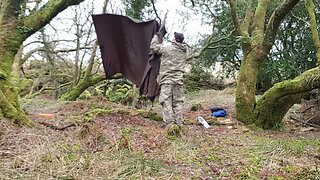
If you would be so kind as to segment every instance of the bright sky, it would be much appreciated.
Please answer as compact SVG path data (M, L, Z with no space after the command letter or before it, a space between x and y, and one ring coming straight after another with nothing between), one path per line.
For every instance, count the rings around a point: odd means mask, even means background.
M156 2L156 7L159 12L159 16L164 17L165 13L168 11L167 23L166 25L168 30L171 35L175 32L180 32L184 33L186 42L189 44L196 44L200 37L200 34L206 34L210 33L211 27L206 25L201 24L201 17L199 14L195 14L191 9L183 6L179 0L158 0L157 4Z
M211 27L207 26L201 24L201 18L199 14L196 14L189 8L184 7L179 0L157 0L156 4L156 8L158 13L161 18L164 18L166 12L168 11L166 25L169 37L167 38L172 39L173 32L180 32L184 33L186 43L193 45L197 43L201 36L200 34L206 34L210 33ZM72 40L76 39L75 34L75 28L73 25L73 20L75 15L75 11L80 12L81 19L82 23L86 21L85 16L89 16L92 14L89 10L93 7L94 9L93 14L101 14L104 0L86 0L79 6L74 6L70 7L61 13L52 21L51 20L50 26L47 26L46 31L50 40L64 39L65 40ZM110 0L108 6L108 13L120 14L124 14L123 7L120 0ZM61 42L57 44L57 49L75 48L75 43L69 43ZM35 48L40 45L35 44L33 45L29 46L25 49L25 53L31 49ZM33 36L27 40L27 43L36 40L39 33ZM92 38L95 38L95 32L92 36ZM88 26L91 24L87 22ZM91 21L91 16L89 20ZM54 31L54 29L58 31Z

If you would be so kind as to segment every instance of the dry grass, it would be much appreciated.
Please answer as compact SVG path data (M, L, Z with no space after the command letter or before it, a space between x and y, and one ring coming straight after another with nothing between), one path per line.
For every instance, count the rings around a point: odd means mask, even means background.
M59 179L63 180L70 179L214 179L320 179L320 170L318 166L320 162L320 132L252 132L238 124L234 125L216 126L206 129L199 126L192 126L178 138L173 139L167 139L165 129L160 129L160 123L137 117L133 117L125 113L118 112L111 114L103 114L96 117L88 124L79 119L77 126L64 131L55 131L42 126L31 128L20 128L4 120L0 121L0 179ZM85 113L94 107L101 108L109 108L114 106L108 102L96 100L61 104L54 102L45 102L48 106L44 105L33 111L40 112L44 111L53 112L58 109L56 121L62 123L72 115ZM199 100L200 94L193 94L190 98L193 102L198 101L205 105L217 105L222 99L226 99L225 104L232 103L232 92L226 92L209 91ZM28 102L25 106L29 111L35 108L34 103ZM213 94L217 94L212 96L215 100L210 102L207 98Z

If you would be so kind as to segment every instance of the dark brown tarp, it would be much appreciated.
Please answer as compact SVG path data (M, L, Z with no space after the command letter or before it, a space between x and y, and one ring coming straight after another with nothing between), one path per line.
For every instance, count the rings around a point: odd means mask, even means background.
M157 82L157 75L159 74L160 66L160 59L161 55L157 54L153 53L155 54L150 54L149 62L149 66L147 69L145 77L142 84L140 88L140 95L144 95L146 96L153 102L157 95L159 95L160 91L160 87Z
M153 62L152 55L149 57L151 39L156 32L158 32L159 26L156 20L145 22L138 21L124 16L111 14L103 14L99 15L93 15L93 20L101 52L105 73L107 78L110 78L117 73L121 73L128 79L139 87L140 87L140 93L149 96L152 101L159 91L158 85L156 82L156 76L159 71L160 61L152 70L153 66L148 62Z

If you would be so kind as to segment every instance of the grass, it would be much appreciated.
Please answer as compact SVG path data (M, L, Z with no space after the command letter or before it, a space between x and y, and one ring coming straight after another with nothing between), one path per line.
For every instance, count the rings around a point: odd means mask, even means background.
M90 123L88 129L79 126L76 130L59 133L41 128L33 129L28 128L19 129L9 125L2 124L7 130L2 129L0 155L0 179L171 179L187 179L191 177L196 179L210 177L216 179L222 178L241 179L288 179L299 177L307 177L307 179L315 179L320 177L320 169L314 165L318 160L309 155L320 153L320 144L319 139L303 139L292 137L284 139L277 137L268 137L258 134L227 134L223 131L216 134L217 129L209 134L193 128L180 138L173 140L166 140L164 131L161 145L149 151L145 151L147 141L141 144L135 144L142 140L137 138L140 133L147 133L148 129L140 128L119 128L119 134L127 138L130 143L131 148L116 148L118 139L109 140L104 130Z
M78 179L223 179L266 179L270 180L293 179L320 179L320 173L320 147L319 132L253 132L238 124L231 126L213 126L208 129L195 125L191 127L177 138L167 138L165 129L160 128L160 123L141 118L141 112L132 112L120 107L113 107L110 103L101 101L86 101L70 102L61 104L44 101L39 106L35 106L36 100L26 100L23 105L27 108L37 108L36 113L44 110L55 111L49 107L59 109L66 114L63 118L54 120L61 122L67 119L78 122L76 127L63 131L56 131L40 126L32 128L19 128L6 121L0 121L0 179L8 180L15 179L57 179L61 180ZM86 112L91 112L90 121L82 121ZM199 95L193 94L193 103ZM108 113L111 108L114 113Z
M98 142L97 146L101 145L104 147L99 150L92 146L88 146L88 137L84 137L80 138L76 135L71 133L66 137L48 137L36 130L32 132L25 130L29 132L22 132L18 133L16 139L8 140L2 139L1 144L5 144L8 142L13 142L18 143L18 147L31 148L29 149L17 149L17 151L12 150L12 153L16 154L5 158L1 156L0 179L98 179L102 177L108 179L137 179L143 177L151 177L162 172L165 165L159 160L151 159L147 157L141 152L134 152L127 150L120 150L112 149L107 142L103 141ZM30 142L24 142L23 137L31 138ZM4 138L9 138L10 134L6 134ZM89 132L86 136L92 136ZM93 138L89 138L93 142ZM2 148L1 153L3 152Z

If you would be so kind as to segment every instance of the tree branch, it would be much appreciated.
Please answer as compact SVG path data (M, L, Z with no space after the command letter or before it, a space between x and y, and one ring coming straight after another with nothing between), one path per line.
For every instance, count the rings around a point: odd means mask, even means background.
M154 0L151 0L152 5L154 12L156 16L159 20L160 25L162 23L161 20L161 19L157 12L155 5Z
M254 14L252 8L252 2L249 2L249 4L247 8L243 23L241 25L241 29L243 32L245 34L249 36L249 28L251 20Z
M228 0L228 1L230 7L230 11L232 19L236 32L238 36L242 36L243 34L242 30L241 29L239 20L237 12L237 4L236 0Z
M37 52L47 52L55 54L60 53L67 53L83 49L92 49L92 47L80 47L78 50L77 48L71 49L63 49L55 50L51 51L43 47L38 47L40 48L36 48L30 51L26 54L25 54L23 58L21 59L20 66L24 64L32 55L33 54Z
M25 38L33 34L50 22L56 15L64 10L70 6L74 5L78 5L80 3L85 0L49 0L46 4L37 11L32 12L30 15L23 18L23 24L26 29L29 31L24 34Z
M267 100L270 102L276 102L276 100L286 96L298 94L302 93L307 92L313 89L320 88L320 67L316 67L307 71L302 74L291 80L288 80L277 83L271 88L261 97L257 103L258 105L260 101L264 101Z
M52 43L63 42L74 42L77 40L51 40L50 42ZM38 41L33 41L26 44L24 44L24 47L28 46L32 44L39 43L40 44L44 44L44 42L42 41L36 40Z
M306 8L309 16L312 35L312 37L314 44L316 48L316 55L318 63L319 65L320 63L320 42L319 35L317 29L317 23L315 11L315 6L313 2L313 0L306 0Z
M268 50L272 48L274 41L275 41L276 33L281 23L289 12L293 9L300 0L285 0L282 4L278 6L271 16L269 20L265 34L264 41L263 39L263 44Z
M212 11L207 3L202 4L205 6L210 13L212 17L216 17L216 16Z
M203 46L198 53L190 55L191 56L187 57L186 61L188 61L195 58L199 58L207 49L215 49L217 48L209 47L213 44L215 44L227 39L231 36L234 31L232 31L225 37L223 37L213 41L212 40L214 36L215 35L211 35L211 36L208 41L206 45L205 43L205 46ZM221 45L220 47L222 47Z
M89 60L89 64L85 72L84 79L84 80L88 80L90 78L94 63L95 57L96 57L96 53L98 45L98 41L96 40L93 46L93 50L92 50L90 59Z
M253 20L253 36L254 36L258 37L259 41L258 43L261 43L263 39L264 31L265 19L267 8L270 2L270 0L259 0L256 9Z

